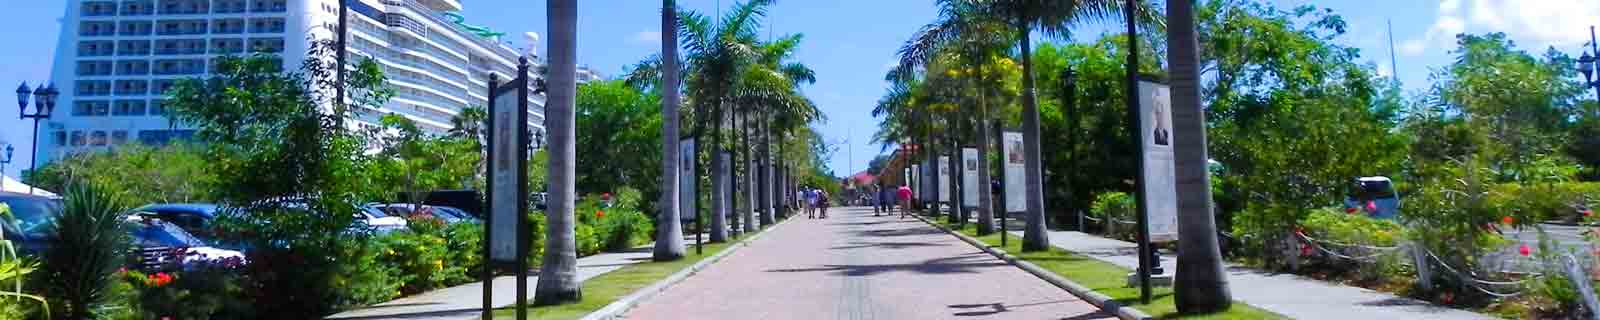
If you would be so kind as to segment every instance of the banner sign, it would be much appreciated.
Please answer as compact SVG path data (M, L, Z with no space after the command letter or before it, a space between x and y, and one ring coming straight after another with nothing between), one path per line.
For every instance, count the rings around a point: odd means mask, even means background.
M1006 184L1003 186L1007 212L1022 212L1027 210L1025 195L1026 186L1025 173L1025 162L1022 132L1002 132L1003 162L1003 172Z
M1167 85L1144 81L1139 82L1141 130L1142 145L1144 156L1143 183L1142 190L1145 194L1150 240L1154 242L1175 241L1178 236L1174 162L1171 113L1170 90Z
M980 184L978 180L979 154L977 148L962 148L963 180L962 189L964 201L966 207L974 208L978 207L978 199L982 189L987 189L987 181Z
M492 262L516 263L519 259L517 243L520 235L519 224L525 221L526 179L524 175L528 144L525 140L527 130L525 100L526 88L525 77L491 88L491 101L490 117L492 122L489 137L491 148L489 172L491 181L488 199L490 203L489 232L489 257Z
M923 194L927 186L926 177L926 172L922 171L923 166L919 164L913 164L911 169L915 174L915 184L910 185L913 188L914 198L920 201L927 201Z
M678 186L679 184L679 221L693 221L698 216L696 187L697 186L695 142L695 138L680 139Z
M952 186L954 185L951 181L953 176L951 172L952 166L951 168L950 157L946 156L938 156L938 182L939 202L951 202L953 191Z

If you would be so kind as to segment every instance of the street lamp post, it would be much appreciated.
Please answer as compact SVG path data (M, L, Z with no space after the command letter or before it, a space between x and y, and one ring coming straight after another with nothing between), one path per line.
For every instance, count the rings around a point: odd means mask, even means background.
M39 121L49 118L56 103L56 98L60 93L53 84L43 85L33 90L29 89L28 85L24 82L18 88L16 92L19 105L19 119L34 119L32 150L30 154L30 174L36 170L37 164L37 131ZM27 108L30 92L34 98L35 112L31 114L27 112ZM34 192L34 187L30 185L29 190L30 195Z
M1595 26L1590 27L1591 34L1590 51L1583 52L1577 62L1577 69L1584 75L1585 79L1584 84L1589 87L1595 90L1597 99L1600 99L1600 79L1596 79L1594 72L1597 59L1594 55L1600 55L1600 44L1596 44L1595 39Z

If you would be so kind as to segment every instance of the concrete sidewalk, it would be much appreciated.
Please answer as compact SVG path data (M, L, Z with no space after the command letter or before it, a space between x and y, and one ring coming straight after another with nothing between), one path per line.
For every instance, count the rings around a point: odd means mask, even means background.
M476 282L431 291L329 316L328 319L476 319L481 316L483 292L483 281ZM641 247L627 252L598 254L578 259L578 280L582 282L599 275L616 270L628 265L649 261L652 255L651 247ZM511 306L515 300L516 276L501 276L493 279L492 284L494 293L491 303L492 308L499 308ZM525 278L530 300L537 281L537 270L532 270L529 277ZM691 242L689 250L694 250Z
M1293 318L1310 320L1391 319L1496 319L1486 315L1434 305L1430 303L1358 287L1345 286L1286 273L1271 273L1229 264L1227 268L1230 289L1235 299L1256 307ZM1073 231L1051 231L1048 236L1052 246L1131 269L1138 267L1137 244ZM1168 272L1176 271L1175 256L1162 256L1162 266ZM1022 241L1022 231L1009 231L1017 237L1011 241Z

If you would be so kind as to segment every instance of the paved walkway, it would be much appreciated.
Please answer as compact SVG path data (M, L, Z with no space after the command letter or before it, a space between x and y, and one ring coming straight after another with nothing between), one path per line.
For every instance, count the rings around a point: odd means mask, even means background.
M828 220L799 218L770 233L628 312L625 318L636 319L1085 319L1115 319L1111 315L1097 312L1095 307L1054 286L913 218L873 217L869 207L833 209Z
M1438 306L1425 302L1358 287L1345 286L1286 273L1272 273L1230 265L1227 270L1232 294L1238 300L1272 312L1303 320L1398 319L1495 319L1488 316L1467 311ZM1085 255L1131 269L1137 269L1137 244L1073 231L1050 231L1048 240L1055 247ZM1162 267L1169 272L1176 270L1175 256L1162 256ZM1012 231L1017 237L1011 241L1020 241L1022 232Z
M436 290L375 305L332 315L327 319L439 319L443 320L468 319L478 319L481 315L483 282L479 281L463 285ZM627 252L615 253L602 253L578 259L578 278L580 282L634 263L649 261L651 257L650 247L645 247ZM501 276L495 278L492 283L494 293L491 304L495 308L511 306L515 300L516 284L516 276ZM526 279L530 300L537 282L537 268ZM691 241L689 250L693 250Z

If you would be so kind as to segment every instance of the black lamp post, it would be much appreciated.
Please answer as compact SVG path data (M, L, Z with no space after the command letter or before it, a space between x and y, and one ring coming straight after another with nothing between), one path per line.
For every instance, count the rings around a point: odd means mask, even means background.
M49 118L55 106L59 92L53 84L43 86L30 90L25 82L18 86L17 92L19 107L19 119L34 119L32 151L30 157L30 174L37 168L37 130L39 121ZM30 93L34 97L35 113L29 114L27 109ZM34 192L33 188L30 184L29 191L30 195Z
M1070 65L1061 71L1062 91L1061 95L1062 105L1066 111L1062 114L1066 117L1067 138L1069 149L1067 153L1068 158L1066 162L1071 168L1065 174L1070 176L1077 171L1076 161L1070 151L1076 149L1077 139L1077 124L1080 123L1076 109L1075 95L1076 91L1076 80L1077 74ZM1066 180L1065 190L1067 197L1067 206L1070 210L1078 212L1076 224L1080 232L1085 231L1084 224L1084 213L1082 209L1072 207L1072 196L1074 192L1073 180L1069 177L1060 180Z
M1595 44L1595 28L1591 25L1591 47L1589 52L1583 52L1577 62L1577 69L1584 75L1585 79L1584 84L1592 88L1596 91L1597 99L1600 99L1600 79L1596 79L1595 72L1595 66L1598 59L1590 53L1600 54L1600 45Z

